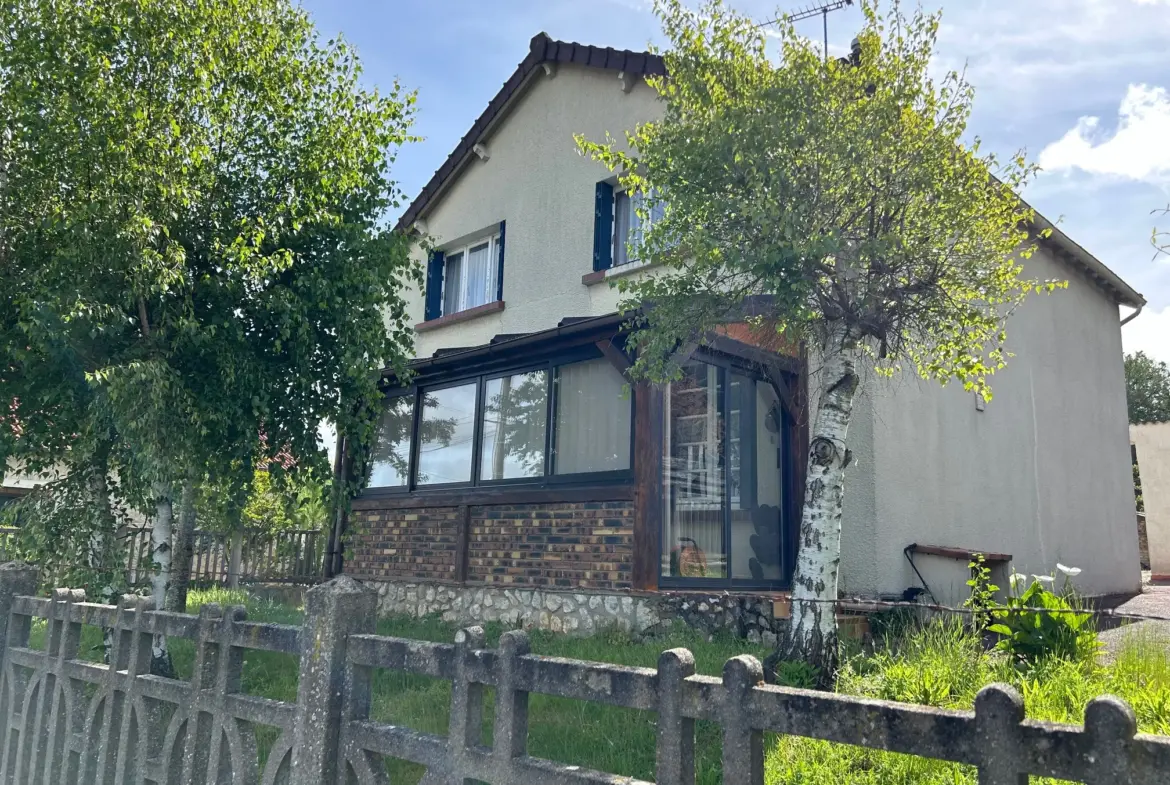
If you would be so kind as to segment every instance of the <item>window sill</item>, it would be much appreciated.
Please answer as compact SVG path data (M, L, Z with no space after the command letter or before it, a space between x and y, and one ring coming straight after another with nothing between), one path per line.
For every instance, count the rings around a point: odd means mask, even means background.
M438 318L418 323L414 326L417 332L425 332L437 329L448 325L471 320L485 315L502 311L505 307L505 301L498 300L451 314L445 315Z
M660 264L638 262L634 262L583 275L581 281L584 286L594 286L615 279L623 277L660 266Z

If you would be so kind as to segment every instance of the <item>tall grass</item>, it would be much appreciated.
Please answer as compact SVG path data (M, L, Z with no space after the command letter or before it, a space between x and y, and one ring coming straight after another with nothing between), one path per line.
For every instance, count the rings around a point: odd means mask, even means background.
M1135 708L1141 731L1170 735L1170 662L1165 639L1135 633L1126 637L1108 662L1090 658L1073 661L1049 659L1025 666L1000 653L985 651L980 640L953 620L896 629L870 649L848 652L837 680L839 693L969 710L979 689L991 682L1010 682L1022 692L1029 717L1080 724L1087 701L1104 693L1118 694ZM536 756L647 780L654 779L655 719L654 714L532 694L530 698L529 753ZM976 785L974 770L954 764L793 737L768 737L766 772L769 785ZM698 672L717 676L727 658L744 652L763 658L767 651L732 638L675 629L671 634L642 641L612 630L582 640L539 631L530 634L534 653L654 668L661 651L678 646L693 650ZM381 670L373 680L372 718L445 736L449 719L450 684L437 679ZM287 701L296 700L297 662L287 655L250 651L245 662L242 687L246 693ZM236 592L218 589L192 592L188 612L207 602L247 605L251 620L298 624L301 610ZM452 641L455 627L435 619L391 618L377 623L380 634L444 642ZM696 741L698 782L710 785L720 782L720 732L716 726L699 722ZM424 773L421 767L401 761L386 762L393 783L417 783ZM174 640L171 651L181 678L189 678L193 652L190 642ZM492 694L487 690L483 743L491 743ZM85 640L100 657L100 630L86 630ZM493 623L486 628L489 646L494 646L504 627Z

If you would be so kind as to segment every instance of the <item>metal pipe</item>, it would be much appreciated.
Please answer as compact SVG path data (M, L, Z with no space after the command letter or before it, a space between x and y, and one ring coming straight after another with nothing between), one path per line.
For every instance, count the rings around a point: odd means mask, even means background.
M1124 326L1131 321L1141 314L1144 308L1145 303L1141 303L1133 313L1126 317L1120 322L1120 326Z

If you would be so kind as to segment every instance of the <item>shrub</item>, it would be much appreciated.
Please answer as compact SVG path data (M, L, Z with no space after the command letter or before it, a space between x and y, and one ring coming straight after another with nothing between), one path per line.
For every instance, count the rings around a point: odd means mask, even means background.
M1091 615L1077 607L1080 603L1067 585L1063 594L1057 594L1046 587L1053 582L1052 576L1033 576L1033 581L1023 593L1009 597L1004 609L993 612L997 623L988 626L989 630L1003 636L997 644L998 649L1032 663L1044 657L1055 657L1068 660L1090 660L1099 646ZM1013 590L1021 583L1024 576L1017 574L1012 576ZM1063 568L1067 575L1076 573L1068 568Z
M999 590L999 586L991 582L991 570L986 564L985 556L980 553L975 553L968 566L972 577L966 582L971 590L969 598L963 603L963 607L972 610L972 622L975 629L982 630L988 626L992 617L991 610L996 606L995 593Z

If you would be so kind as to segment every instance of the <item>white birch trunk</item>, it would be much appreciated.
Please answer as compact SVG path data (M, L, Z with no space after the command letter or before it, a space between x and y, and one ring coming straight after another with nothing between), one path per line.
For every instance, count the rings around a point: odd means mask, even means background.
M156 488L156 510L151 533L152 555L154 570L151 580L151 598L155 609L160 611L164 608L171 577L171 537L173 518L173 508L172 493L169 487L159 484ZM166 637L160 634L153 637L151 672L157 675L169 676L173 672Z
M849 461L846 439L859 379L856 368L858 353L858 339L841 323L831 328L823 360L819 405L811 430L805 493L792 594L792 615L789 629L778 654L785 659L801 659L819 668L822 680L831 680L837 662L837 630L835 605L841 549L841 523L845 468Z

